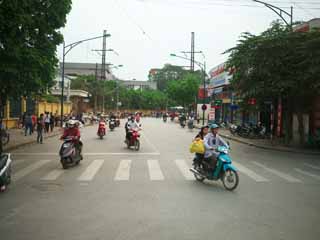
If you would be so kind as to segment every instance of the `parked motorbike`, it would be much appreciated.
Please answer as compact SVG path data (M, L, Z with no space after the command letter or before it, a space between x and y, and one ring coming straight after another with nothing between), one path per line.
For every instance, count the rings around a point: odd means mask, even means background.
M76 139L73 137L69 137L65 138L60 150L60 161L64 170L71 166L78 165L82 159L81 150L76 148L75 143ZM79 138L80 143L78 143L82 146L80 139Z
M111 119L109 122L109 128L112 132L116 126L116 123L114 119Z
M203 182L206 179L213 181L221 180L225 188L230 191L235 190L239 183L239 178L236 167L232 165L232 161L229 155L229 148L223 146L219 146L216 150L220 153L217 158L217 165L213 171L210 165L203 159L199 159L195 158L193 164L193 168L189 169L194 175L197 181Z
M106 126L105 122L100 122L99 125L97 135L101 138L99 139L103 139L104 135L105 137L106 131Z
M8 185L10 184L11 180L11 163L12 165L11 155L9 154L1 154L0 157L0 192L5 191Z
M131 136L129 140L127 138L126 141L127 147L129 150L132 146L137 152L140 148L140 134L138 130L132 130L131 132Z

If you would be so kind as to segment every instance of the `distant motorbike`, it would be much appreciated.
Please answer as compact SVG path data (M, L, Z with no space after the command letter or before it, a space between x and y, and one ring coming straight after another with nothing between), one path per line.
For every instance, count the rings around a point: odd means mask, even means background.
M103 139L103 138L106 134L106 126L105 122L100 122L99 125L97 135L101 138L99 139Z
M223 146L219 146L216 150L220 153L217 159L217 165L213 171L212 168L204 159L195 158L193 162L193 166L190 170L194 175L197 181L203 182L206 179L213 181L221 180L225 188L230 191L234 190L238 186L239 182L239 177L236 168L232 165L232 161L229 155L229 149Z
M185 128L186 124L186 121L184 120L180 120L180 126L183 128Z
M119 127L120 125L120 119L118 118L116 118L115 124L116 122L116 127Z
M116 122L115 119L111 119L109 122L109 128L112 132L114 130L116 126Z
M9 154L3 154L1 155L0 156L0 192L5 191L5 190L10 183L11 181L11 163L12 165L11 155Z
M131 136L129 140L127 138L126 141L127 147L129 150L132 146L137 152L140 148L140 134L138 130L132 130L131 132Z
M75 145L75 141L77 141L77 139L73 137L69 137L65 138L63 143L60 149L60 161L64 170L71 166L78 165L82 159L82 156L79 148L78 150ZM82 146L80 139L79 140L79 144Z
M192 130L194 127L193 120L190 119L188 122L188 129Z
M167 117L164 117L163 120L164 123L168 122L167 121Z

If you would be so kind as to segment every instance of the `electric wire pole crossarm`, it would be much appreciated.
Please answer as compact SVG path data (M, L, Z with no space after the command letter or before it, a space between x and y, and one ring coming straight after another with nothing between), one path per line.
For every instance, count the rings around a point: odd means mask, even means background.
M65 46L65 42L63 42L63 58L62 62L61 81L61 117L60 122L62 128L63 125L63 119L64 111L63 113L64 97L64 69L65 57L73 48L82 43L85 42L101 38L105 37L109 37L112 35L110 34L103 34L102 36L94 37L82 40L66 45Z

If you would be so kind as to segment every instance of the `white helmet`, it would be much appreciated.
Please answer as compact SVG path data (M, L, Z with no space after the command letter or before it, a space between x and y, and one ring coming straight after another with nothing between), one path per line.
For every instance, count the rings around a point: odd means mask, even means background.
M72 119L67 122L69 123L67 123L69 128L72 128L76 126L77 125L77 121Z

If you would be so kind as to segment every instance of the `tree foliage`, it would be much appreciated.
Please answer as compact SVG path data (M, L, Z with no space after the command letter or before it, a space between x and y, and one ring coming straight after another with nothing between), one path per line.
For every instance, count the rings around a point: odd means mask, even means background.
M293 112L300 114L309 111L313 97L320 93L320 31L313 31L304 33L300 32L293 32L287 27L278 22L274 22L269 29L259 35L253 35L249 33L243 33L237 45L226 52L230 54L227 66L235 69L231 83L233 87L242 98L246 99L250 97L255 97L261 104L265 100L271 100L274 102L279 98L284 100L287 115Z

